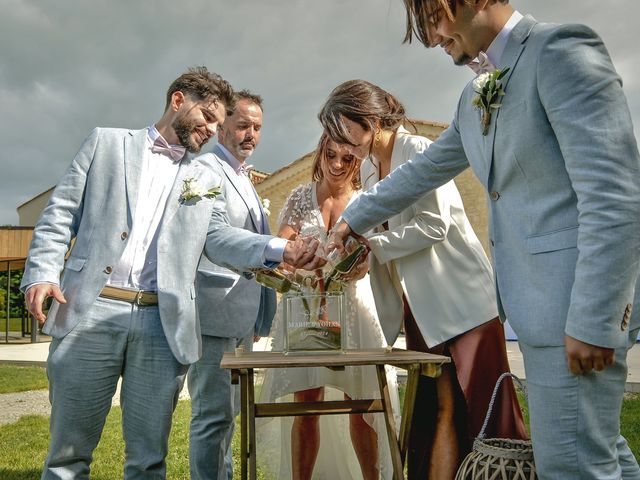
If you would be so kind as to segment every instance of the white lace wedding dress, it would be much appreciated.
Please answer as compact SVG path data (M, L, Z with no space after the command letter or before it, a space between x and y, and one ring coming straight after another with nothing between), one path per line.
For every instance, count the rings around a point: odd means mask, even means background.
M348 367L343 371L337 372L322 367L310 368L267 369L259 396L258 402L293 401L293 392L325 386L325 400L342 400L345 393L353 399L366 398L379 398L379 389L374 366ZM320 417L320 448L312 479L323 480L349 480L362 478L358 461L350 439L348 415L328 415ZM345 288L347 349L383 347L387 345L377 318L369 281L367 276L362 280L349 283ZM291 429L293 417L257 419L257 446L258 464L268 476L278 480L291 478ZM279 218L280 226L284 223L290 225L302 235L312 235L322 240L326 238L326 230L318 204L315 182L295 188L285 204ZM392 478L393 473L384 419L381 413L364 414L365 421L377 431L381 479ZM283 329L282 309L280 304L273 322L271 346L273 350L283 350ZM387 366L387 376L397 428L399 422L399 406L395 368Z

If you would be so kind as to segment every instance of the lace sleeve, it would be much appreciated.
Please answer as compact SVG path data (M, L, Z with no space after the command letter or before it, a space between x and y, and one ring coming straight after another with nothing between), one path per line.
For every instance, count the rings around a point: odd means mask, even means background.
M288 225L292 227L296 232L300 232L304 219L312 207L309 193L311 184L297 186L292 192L291 192L279 214L278 221L279 226Z

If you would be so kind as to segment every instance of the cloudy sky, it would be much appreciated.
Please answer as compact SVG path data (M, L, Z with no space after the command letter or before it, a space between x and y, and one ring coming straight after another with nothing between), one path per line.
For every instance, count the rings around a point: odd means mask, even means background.
M55 184L94 125L141 128L160 119L167 86L189 66L204 65L226 78L237 88L248 88L265 97L265 114L262 141L250 162L270 173L313 149L320 133L317 112L332 88L346 79L365 78L398 95L412 117L449 123L460 91L472 75L470 69L453 67L449 58L439 50L429 51L419 44L401 45L404 29L404 11L400 0L131 0L0 0L0 110L3 122L0 131L0 225L18 224L17 206ZM640 135L640 62L634 33L640 13L639 0L511 0L520 12L533 14L539 21L580 22L591 26L603 37L623 82L635 125L636 136Z

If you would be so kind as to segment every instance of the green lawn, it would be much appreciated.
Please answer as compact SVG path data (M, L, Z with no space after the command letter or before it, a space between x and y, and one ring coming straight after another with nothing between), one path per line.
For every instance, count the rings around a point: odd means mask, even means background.
M41 367L23 367L6 364L0 364L0 394L5 393L18 392L32 390L48 389L48 384L45 369Z
M0 472L0 480L31 480L39 477L46 453L48 440L48 418L37 416L26 416L16 423L0 426ZM92 469L92 480L110 480L122 477L124 456L120 420L121 410L115 406L108 417L101 441L95 453ZM169 455L167 459L168 471L167 478L171 480L188 479L188 430L190 415L190 401L180 401L177 408L170 438ZM0 365L0 388L4 388L3 393L10 391L22 391L26 389L46 388L46 378L43 368ZM640 394L626 394L622 412L622 432L629 442L632 450L636 456L640 456ZM235 468L239 474L239 437L237 428L233 445ZM258 471L258 479L265 479L264 473Z
M31 480L38 478L46 455L48 439L48 418L40 416L27 416L14 423L0 427L0 445L11 447L0 449L0 480ZM114 406L108 417L99 446L95 451L91 475L91 480L111 480L122 477L124 458L124 447L120 425L121 409ZM167 478L171 480L189 480L188 451L188 432L190 416L190 402L185 400L179 402L174 417L167 460ZM233 443L234 463L235 472L240 473L239 456L239 435L235 434ZM265 480L264 474L258 470L258 479Z
M11 317L9 320L9 332L22 332L22 318ZM0 318L0 332L6 332L6 318Z

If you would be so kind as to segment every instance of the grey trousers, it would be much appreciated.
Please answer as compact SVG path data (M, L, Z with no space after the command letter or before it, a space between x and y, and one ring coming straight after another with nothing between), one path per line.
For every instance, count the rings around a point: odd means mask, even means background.
M620 416L627 371L626 356L638 335L638 329L630 333L628 346L615 351L615 364L599 372L576 376L568 370L564 347L532 347L520 342L525 364L532 437L537 474L540 480L597 480L640 480L640 469L625 439L620 434Z
M233 467L231 443L235 425L234 421L240 410L240 395L239 386L231 384L230 370L220 369L220 362L224 352L233 352L237 346L242 344L248 352L252 349L252 336L242 339L203 335L203 350L201 359L191 366L187 378L188 387L191 398L192 412L189 439L189 455L191 480L233 480Z
M47 366L52 408L50 427L51 438L42 479L88 479L94 450L99 441L118 381L122 377L120 399L122 410L122 424L125 447L124 479L164 479L166 475L165 461L172 418L184 380L187 368L176 360L167 343L161 324L157 306L140 307L121 301L98 298L88 313L68 335L51 342Z

